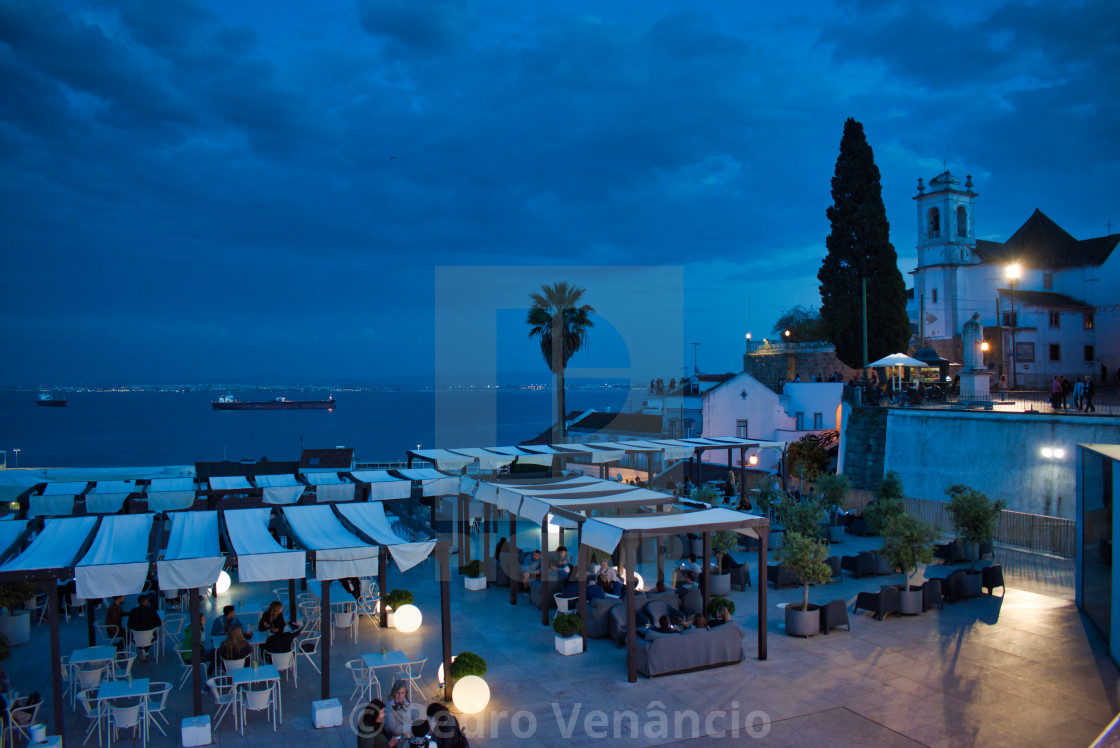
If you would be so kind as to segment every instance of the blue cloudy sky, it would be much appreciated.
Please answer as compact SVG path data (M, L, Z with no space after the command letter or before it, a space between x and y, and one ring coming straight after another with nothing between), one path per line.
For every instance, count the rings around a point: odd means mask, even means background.
M680 327L670 347L690 364L695 341L702 370L737 369L748 325L759 339L789 305L818 303L815 274L823 255L829 187L845 117L862 120L876 156L901 269L914 267L916 181L948 167L976 182L978 236L1004 240L1038 207L1077 237L1098 236L1120 221L1115 189L1120 181L1120 5L1115 0L940 3L881 0L787 3L616 1L341 0L337 2L0 0L0 346L4 350L3 383L186 380L244 377L361 378L432 374L441 325L455 307L436 297L436 269L465 265L524 269L527 289L557 279L556 266L580 267L593 305L647 313L653 326ZM588 267L680 268L682 299L666 299L663 289L596 279ZM516 311L499 314L502 367L544 370ZM617 336L607 334L575 363L618 365Z

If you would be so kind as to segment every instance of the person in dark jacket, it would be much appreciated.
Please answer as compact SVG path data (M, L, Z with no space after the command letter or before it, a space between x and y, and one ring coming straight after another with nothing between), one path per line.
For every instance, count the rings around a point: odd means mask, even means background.
M430 725L430 736L435 738L437 748L469 748L470 744L463 732L458 721L448 710L445 705L439 702L432 702L427 708L426 712Z
M161 619L157 611L149 605L148 596L143 594L138 597L138 605L128 613L128 629L132 631L153 631L153 644L159 628L163 625ZM141 662L146 662L148 658L148 651L151 647L139 647Z
M400 739L395 736L391 736L384 730L384 722L386 706L380 699L374 699L367 704L358 720L357 728L357 748L397 748Z

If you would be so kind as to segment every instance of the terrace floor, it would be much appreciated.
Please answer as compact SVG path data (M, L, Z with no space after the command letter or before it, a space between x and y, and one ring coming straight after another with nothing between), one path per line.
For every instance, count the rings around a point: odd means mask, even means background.
M607 639L591 640L585 654L566 658L553 651L553 635L523 594L511 608L506 587L468 593L456 578L452 584L453 652L471 650L487 659L491 702L481 715L459 717L473 744L483 746L588 744L591 740L622 746L741 744L753 738L765 745L963 746L1082 746L1090 744L1120 708L1119 673L1096 632L1073 606L1072 561L996 548L1008 582L1006 593L950 604L915 617L890 616L880 623L865 613L851 614L852 630L804 639L785 636L779 604L800 599L800 587L769 591L769 657L756 660L757 596L754 588L733 594L736 621L745 632L745 661L740 665L627 683L624 652ZM429 658L423 677L428 698L432 696L440 651L439 606L434 563L429 561L402 576L391 572L389 586L411 589L426 619L418 632L379 631L363 620L357 645L340 639L333 648L331 690L349 710L352 684L344 662L383 647ZM317 731L311 725L310 702L320 697L319 675L303 664L298 687L289 682L282 686L284 721L276 737L261 715L250 715L245 737L236 732L228 716L214 735L215 744L228 748L278 740L307 748L355 745L349 726ZM14 648L4 667L18 691L50 694L47 626L33 626L31 644ZM846 575L844 581L810 590L814 603L843 598L851 604L858 592L901 580L899 575L856 580ZM265 606L276 584L236 585L206 610L209 619L228 601L254 612ZM169 737L152 732L152 746L178 745L178 720L190 713L190 685L171 694ZM134 675L178 683L178 664L171 656L135 666ZM62 652L85 646L85 619L62 624ZM880 538L850 538L833 549L842 556L879 546ZM84 719L67 710L66 745L77 745ZM929 576L944 576L945 566L928 568ZM523 547L537 542L524 533L518 540ZM758 585L759 575L751 553L752 580ZM40 720L52 724L48 703ZM207 694L203 709L211 713L214 704ZM122 735L119 745L140 744ZM650 580L655 569L639 569Z

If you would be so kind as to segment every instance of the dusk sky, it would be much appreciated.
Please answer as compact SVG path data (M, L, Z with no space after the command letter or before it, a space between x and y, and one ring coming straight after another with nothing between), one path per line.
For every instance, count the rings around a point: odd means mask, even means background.
M572 265L590 304L605 311L622 308L670 330L671 359L692 363L694 341L702 371L739 371L746 331L765 338L780 312L796 304L819 306L816 276L823 255L832 174L846 117L861 120L880 169L892 240L904 272L915 267L915 186L944 168L976 182L978 237L1004 241L1038 208L1079 239L1120 227L1120 2L745 2L358 0L323 3L265 2L0 0L0 345L5 353L0 384L225 380L244 377L350 380L433 374L440 326L459 311L436 291L440 268L493 265L500 276L521 267L527 295ZM502 368L546 371L518 310L495 313ZM589 350L572 365L620 366L650 357L620 352L610 319L600 319ZM659 286L616 282L632 265L636 281L652 266L679 271L681 299ZM493 369L494 353L483 345L483 361L462 361L463 371ZM636 370L636 379L680 374ZM588 266L610 266L600 279Z

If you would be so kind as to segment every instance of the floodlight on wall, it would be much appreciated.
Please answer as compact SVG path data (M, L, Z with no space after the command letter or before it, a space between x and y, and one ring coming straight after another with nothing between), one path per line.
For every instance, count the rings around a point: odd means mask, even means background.
M475 714L483 710L487 705L490 699L490 690L484 679L476 675L469 675L455 681L452 696L452 700L455 707L465 714Z
M218 595L224 594L231 588L231 579L228 573L223 569L219 574L218 578L215 584L215 590Z
M1063 459L1065 454L1064 449L1060 447L1048 447L1042 447L1040 451L1043 458L1050 459Z
M394 610L394 624L396 629L403 633L411 633L417 631L420 627L422 623L422 613L415 605L407 604L399 607Z

